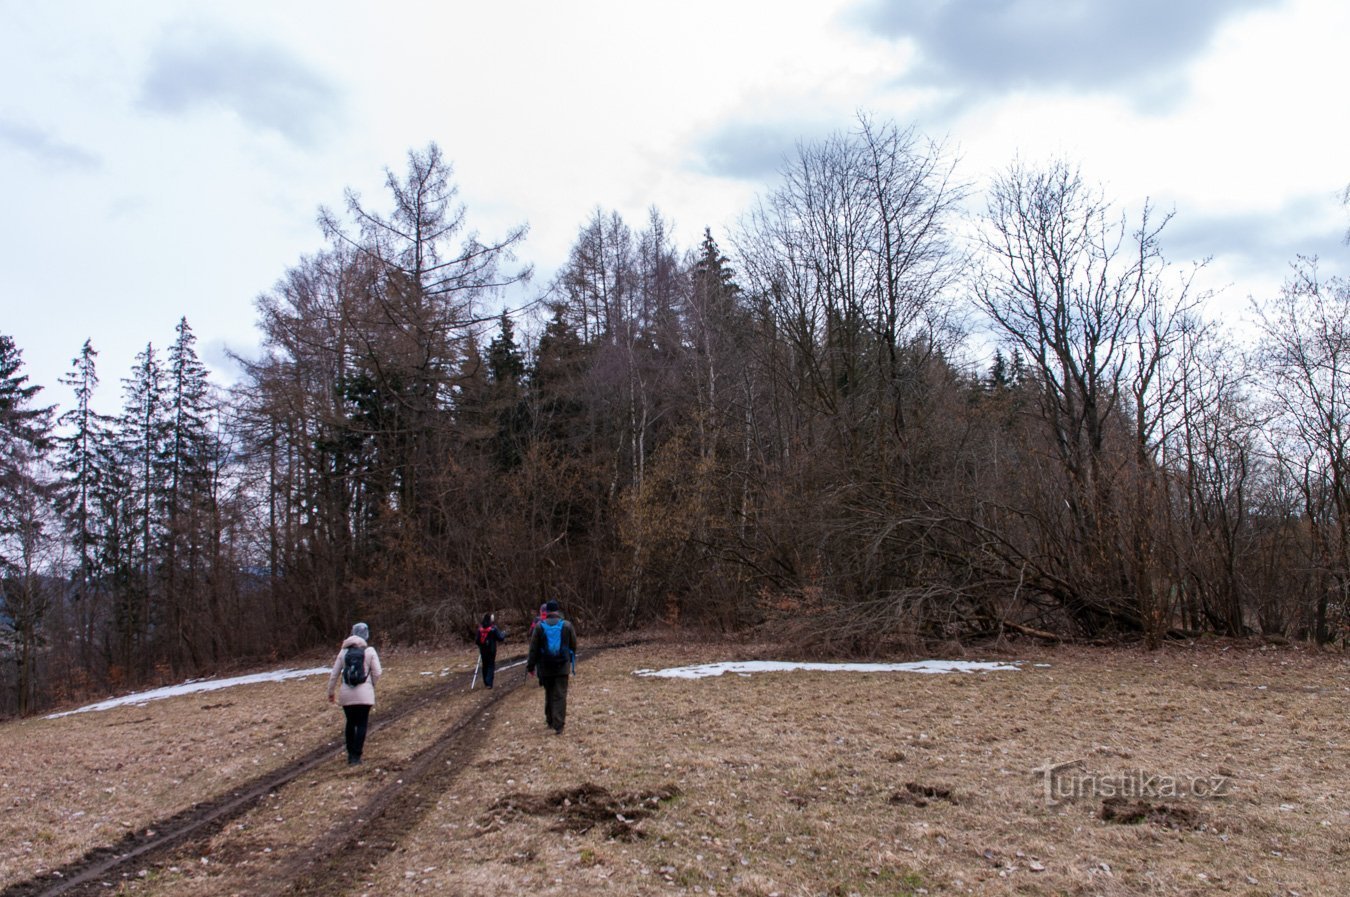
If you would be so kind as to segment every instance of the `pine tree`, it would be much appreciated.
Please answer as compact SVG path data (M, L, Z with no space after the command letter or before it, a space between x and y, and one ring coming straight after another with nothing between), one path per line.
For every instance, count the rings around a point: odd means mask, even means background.
M154 345L150 344L136 356L131 376L123 380L124 407L117 424L117 453L121 475L113 484L123 488L110 497L119 516L117 541L112 546L119 554L113 561L119 568L121 581L117 605L117 621L124 664L139 664L143 672L152 663L150 636L160 622L161 611L156 579L164 528L162 509L164 491L163 460L169 437L164 371Z
M489 345L487 361L489 375L493 382L500 384L512 381L520 381L523 377L526 369L525 360L515 341L513 324L510 315L503 311L499 319L499 332Z
M23 451L42 452L50 446L52 407L30 407L31 402L42 389L40 385L26 385L29 377L21 372L23 366L22 353L8 335L0 334L0 441L0 465L7 464Z
M515 341L511 317L504 312L500 317L498 334L489 345L487 363L491 389L490 407L495 423L492 451L495 464L501 470L509 470L520 464L528 434L529 420L528 409L524 400L523 382L526 370L526 362Z
M997 348L992 362L988 379L988 386L990 390L997 392L1005 390L1010 386L1008 364L1001 350Z
M201 623L200 600L208 591L204 553L209 542L214 496L209 374L195 352L196 338L184 317L176 327L177 336L168 353L167 401L164 442L160 464L163 471L162 513L164 526L163 563L164 599L176 659L186 652L194 667L199 666L203 658L191 628Z
M79 356L72 360L72 370L60 381L74 390L75 406L58 419L66 434L57 438L58 502L76 560L70 574L72 597L78 620L77 638L84 669L93 667L93 647L96 643L101 610L98 598L102 591L100 577L102 555L107 526L98 497L104 482L103 468L111 422L93 408L92 401L98 382L96 367L97 352L87 339Z
M690 358L691 391L696 398L701 452L704 457L711 457L723 433L733 424L729 419L733 394L731 372L745 368L744 342L748 334L748 317L741 306L741 292L729 262L707 228L690 273L691 289L684 317L693 349Z
M36 694L36 658L45 641L44 621L52 599L45 563L51 546L47 532L51 512L52 488L42 473L44 457L50 446L52 408L32 405L41 386L27 385L28 377L22 373L22 355L10 336L0 334L0 651L14 654L18 672L16 687L18 711L23 714L32 707Z

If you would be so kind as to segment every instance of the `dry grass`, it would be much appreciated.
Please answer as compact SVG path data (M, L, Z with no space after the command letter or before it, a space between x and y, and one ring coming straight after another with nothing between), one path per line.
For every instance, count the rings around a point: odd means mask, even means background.
M1019 672L938 676L795 673L690 681L638 679L631 669L731 657L724 647L693 658L683 649L605 656L575 683L567 735L556 739L541 725L538 696L499 718L496 755L479 760L472 791L459 789L370 876L368 893L635 894L680 891L744 895L885 894L1200 894L1222 889L1235 893L1327 895L1350 892L1347 799L1350 669L1344 659L1298 652L1206 651L1055 651L1038 655ZM1081 758L1088 773L1231 777L1230 798L1175 802L1205 819L1201 830L1156 824L1122 825L1101 820L1101 799L1048 807L1035 768ZM610 839L603 831L552 833L546 820L519 818L502 823L482 810L504 791L543 794L587 783L616 790L654 790L674 784L683 794L640 826L646 837L636 843Z
M342 741L342 714L326 703L326 676L244 686L52 719L37 718L0 725L8 749L0 757L0 888L76 859L93 848L109 844L239 784L284 765L329 740ZM464 671L463 653L392 652L384 661L389 673L381 680L379 702L384 705L402 693L422 686L446 667ZM296 667L327 665L330 657L311 657L295 662Z
M774 673L691 681L637 678L632 670L746 657L745 647L667 644L611 652L584 663L570 693L567 732L558 738L543 725L541 693L527 687L510 696L488 717L486 739L391 843L358 845L362 863L342 892L357 894L560 894L884 895L926 894L1199 895L1349 895L1350 663L1344 655L1244 647L1170 648L1152 655L1134 650L1021 649L1022 671L959 675ZM213 768L220 755L204 725L229 714L170 705L245 701L232 693L3 728L23 748L3 761L6 802L22 781L26 812L6 814L0 840L5 878L36 855L48 863L162 813L128 793L147 786L175 797L178 786L200 792L331 734L336 720L316 709L313 682L267 685L266 719L231 769ZM201 895L274 893L267 884L294 875L318 844L334 844L344 815L405 766L470 701L459 695L372 738L365 767L326 766L307 775L222 832L123 888L141 894ZM1224 777L1232 790L1222 799L1144 799L1105 807L1101 797L1048 804L1038 767L1069 760L1079 776ZM116 724L139 717L140 753L157 759L135 762ZM471 653L421 664L464 667Z

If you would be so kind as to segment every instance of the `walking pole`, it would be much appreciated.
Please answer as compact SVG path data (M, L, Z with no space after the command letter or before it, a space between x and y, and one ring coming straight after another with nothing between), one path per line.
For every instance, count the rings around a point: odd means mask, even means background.
M472 680L471 681L471 691L474 687L482 660L482 656L480 651L478 661L476 664Z

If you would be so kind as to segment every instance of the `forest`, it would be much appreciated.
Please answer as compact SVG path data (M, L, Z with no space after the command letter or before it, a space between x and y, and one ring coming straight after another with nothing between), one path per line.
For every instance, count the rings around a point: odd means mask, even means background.
M1320 275L1315 258L1293 258L1280 294L1251 299L1255 333L1240 333L1214 315L1198 262L1174 263L1162 251L1171 213L1124 209L1067 161L1009 164L976 196L947 148L912 129L861 117L855 127L798 147L732 233L680 247L657 207L640 223L599 208L581 223L566 262L546 284L533 282L524 226L485 238L460 200L451 163L435 144L409 152L377 209L350 192L343 207L318 211L323 249L297 260L254 305L262 350L228 389L213 384L185 318L164 347L149 343L120 381L120 413L100 412L96 345L86 340L62 381L75 396L70 408L50 406L24 372L22 346L0 333L0 715L24 715L93 694L281 658L332 643L359 617L382 642L443 644L463 637L485 611L522 621L550 597L589 635L651 625L766 633L799 655L877 656L1010 638L1104 642L1259 636L1327 643L1350 635L1350 282Z

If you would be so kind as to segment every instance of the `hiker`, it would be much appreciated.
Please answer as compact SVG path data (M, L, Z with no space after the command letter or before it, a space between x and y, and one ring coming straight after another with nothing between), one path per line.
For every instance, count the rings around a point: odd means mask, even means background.
M479 647L484 686L489 689L493 688L497 644L506 640L506 632L495 623L495 613L485 614L479 627L476 640Z
M367 624L360 622L352 627L351 635L343 642L334 663L328 684L328 701L342 707L346 718L345 741L349 765L360 765L367 730L369 715L375 703L375 684L383 673L377 651L368 645L369 631Z
M576 637L571 623L562 619L557 600L550 600L545 605L546 616L535 628L531 639L527 662L527 675L534 675L537 669L539 684L545 689L545 717L548 725L560 736L565 725L566 701L569 676L575 672Z
M535 631L539 625L547 616L547 602L540 605L538 616L531 621L528 637L532 639Z

